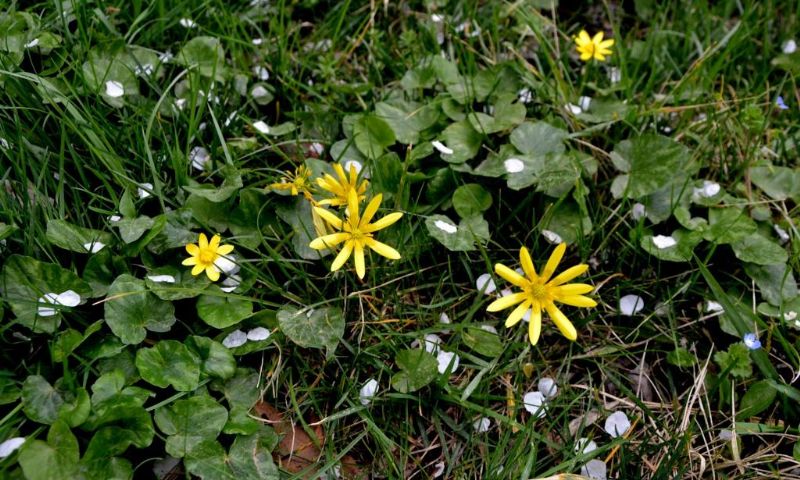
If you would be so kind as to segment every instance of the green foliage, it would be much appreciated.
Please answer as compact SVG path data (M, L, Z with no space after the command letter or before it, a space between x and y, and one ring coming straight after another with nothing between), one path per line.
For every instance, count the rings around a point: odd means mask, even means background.
M340 309L333 307L311 308L300 309L290 306L285 306L277 311L277 318L282 332L295 343L302 347L325 349L328 357L332 355L344 334L345 324L344 318Z
M720 351L714 354L714 360L719 366L722 371L735 378L749 378L752 374L752 362L749 355L749 351L745 345L741 343L735 343L730 345L727 351Z
M394 389L402 393L407 393L414 392L424 387L434 380L438 374L436 359L431 355L422 349L407 349L397 353L395 361L400 370L391 377L391 384Z

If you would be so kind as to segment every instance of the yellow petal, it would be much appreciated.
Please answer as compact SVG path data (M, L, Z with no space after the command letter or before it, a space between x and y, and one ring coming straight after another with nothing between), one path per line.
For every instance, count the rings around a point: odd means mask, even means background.
M535 346L537 344L540 337L541 327L541 310L539 306L535 305L532 310L532 312L529 324L529 339L531 344Z
M487 312L495 312L503 310L524 301L528 296L523 292L513 294L509 295L499 298L491 303L487 308Z
M198 261L199 260L195 257L191 257L182 261L182 265L189 266L196 265Z
M526 279L515 271L509 268L502 264L499 263L495 265L495 272L500 276L509 282L513 284L522 288L526 287L529 283Z
M591 298L581 295L573 295L571 296L562 296L557 298L557 301L569 305L577 307L590 308L597 306L597 302Z
M564 337L572 341L576 340L577 336L577 333L575 328L566 316L552 303L547 303L545 308L552 321L554 322Z
M339 180L337 183L343 184L347 183L347 177L343 168L341 164L337 163L333 165L335 172L339 178Z
M593 286L588 284L574 283L576 284L572 284L562 285L558 287L555 287L555 295L565 296L578 295L588 293L595 289Z
M400 259L401 257L398 251L391 247L372 238L367 238L364 240L366 245L380 255L387 258L394 260Z
M359 216L359 208L358 195L354 189L349 189L348 194L347 213L354 225L360 223L358 222Z
M331 212L323 208L319 207L314 207L314 211L323 219L332 226L340 231L342 228L342 221L335 215Z
M356 272L359 278L363 279L365 275L365 265L364 252L363 245L359 242L355 242L354 251L355 264L356 268Z
M598 51L596 51L594 57L596 59L599 61L605 61L605 56L603 55Z
M371 200L364 211L363 215L360 221L360 226L366 226L370 221L373 217L377 211L381 203L382 199L382 194L379 194Z
M584 45L590 43L591 43L591 39L589 35L585 30L581 30L575 42L579 45Z
M357 183L357 177L358 173L354 164L350 163L349 176L349 184L353 185L353 187L355 187Z
M342 249L337 256L331 266L331 270L332 272L340 269L349 258L352 252L353 248L353 241L346 241Z
M566 243L560 243L553 252L548 260L544 269L541 275L542 282L548 282L548 281L556 269L562 258L566 249Z
M219 246L221 238L218 234L215 234L209 243L209 248L213 250L216 250Z
M212 282L216 282L220 277L220 273L218 269L213 265L209 265L205 270L207 276Z
M585 264L579 264L569 268L552 279L548 283L549 286L557 286L565 283L570 281L586 272L588 270L589 266Z
M206 249L208 246L208 241L206 236L204 233L200 233L199 236L199 242L198 240L199 249Z
M599 31L590 41L596 45L602 42L604 37L604 33L603 31Z
M335 246L345 241L352 236L350 235L352 234L341 232L340 233L336 233L322 236L315 239L309 244L310 248L317 250L321 250Z
M591 59L593 55L591 51L583 51L585 52L581 53L580 59L584 61L587 61Z
M383 217L377 221L368 225L364 225L361 229L363 233L369 233L377 231L388 227L395 223L402 218L403 214L402 212L393 212Z
M199 254L199 247L195 244L187 244L185 248L187 252L188 253L193 256L198 256Z
M599 43L598 46L599 49L607 49L612 46L614 45L615 41L614 39L609 39Z
M523 269L526 274L530 280L535 280L537 277L534 265L528 250L525 246L520 249L520 262Z
M203 271L206 267L206 266L202 264L198 264L196 265L195 265L191 272L195 276L203 272Z
M531 301L524 301L517 306L512 312L506 320L505 327L509 328L515 325L520 322L526 312L530 309L531 305Z
M217 254L220 255L227 255L231 253L234 249L234 245L222 245L217 248Z

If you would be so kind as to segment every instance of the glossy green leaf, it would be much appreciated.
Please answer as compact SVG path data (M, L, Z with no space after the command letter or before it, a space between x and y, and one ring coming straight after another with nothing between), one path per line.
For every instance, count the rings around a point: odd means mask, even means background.
M436 358L431 355L423 349L409 349L400 351L396 356L395 360L400 370L391 377L391 384L394 389L402 393L408 393L416 391L427 385L437 377L438 373L438 364Z
M277 313L277 318L282 332L295 343L303 347L326 349L326 356L330 357L344 335L345 323L341 309L330 307L298 309L292 306L283 306Z
M169 330L176 320L172 303L161 300L148 291L143 281L135 278L127 273L118 277L110 287L104 304L105 320L114 334L126 344L138 344L145 339L147 330L157 332L165 332Z
M191 391L197 388L199 383L201 359L193 352L183 344L174 340L162 340L153 347L149 348L143 348L137 351L135 364L142 378L149 383L158 387L165 388L171 385L178 391Z
M202 442L215 440L222 430L228 418L227 410L207 394L202 394L186 399L179 400L167 406L157 410L154 417L156 424L163 433L169 436L166 443L166 450L170 455L180 458L184 457Z

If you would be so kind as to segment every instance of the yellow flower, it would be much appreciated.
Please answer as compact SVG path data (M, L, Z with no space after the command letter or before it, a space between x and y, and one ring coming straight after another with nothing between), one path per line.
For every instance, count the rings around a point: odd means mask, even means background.
M609 47L614 45L614 39L603 40L604 32L600 31L591 38L585 30L581 30L578 36L574 39L577 46L577 50L580 55L580 59L587 62L593 58L599 61L605 61L605 56L613 54Z
M201 273L205 270L206 274L211 281L217 281L220 276L220 271L214 263L220 258L231 253L234 248L232 245L220 245L220 235L214 235L209 243L205 233L200 233L198 244L187 244L185 249L192 256L184 260L182 264L188 266L194 266L191 272L193 276Z
M584 264L573 266L551 279L566 249L566 244L561 243L556 248L547 262L541 275L537 275L528 250L524 246L520 250L520 262L525 275L521 275L515 271L499 263L495 265L495 273L523 290L518 293L514 293L500 298L491 303L486 310L496 312L517 305L505 322L505 327L511 327L519 322L529 309L532 313L529 324L529 338L532 345L536 345L540 335L542 310L545 310L563 335L568 339L574 341L577 337L577 332L569 320L553 302L558 302L573 306L591 308L598 304L592 299L582 295L593 290L591 285L578 283L574 284L565 283L586 272L588 265Z
M359 201L365 199L365 193L368 183L365 179L358 185L358 174L354 165L350 164L349 174L349 178L346 174L343 167L337 163L333 167L338 177L338 180L329 174L325 174L322 178L317 178L317 184L324 190L334 195L332 198L321 200L319 204L324 205L339 206L348 204L349 192L354 191L357 193Z
M281 182L271 184L270 187L276 190L289 190L292 196L295 196L302 192L306 197L310 197L310 192L311 184L310 180L311 172L305 165L300 165L295 171L294 173L286 172L283 175Z
M335 271L342 267L352 254L355 260L356 272L359 278L364 278L365 270L364 249L368 247L384 257L394 260L401 259L400 254L393 248L374 239L373 235L376 231L386 228L398 221L404 215L399 212L391 213L372 223L371 221L377 211L382 199L382 195L378 195L369 202L361 216L359 212L359 205L358 196L355 189L349 189L346 213L346 219L342 220L326 209L319 207L314 207L315 212L339 232L318 237L310 243L310 247L317 250L328 248L343 244L342 248L332 264L331 271Z

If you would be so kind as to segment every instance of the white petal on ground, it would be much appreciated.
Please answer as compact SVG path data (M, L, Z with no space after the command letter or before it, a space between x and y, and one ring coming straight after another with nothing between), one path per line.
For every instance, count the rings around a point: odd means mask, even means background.
M235 290L240 284L242 280L240 276L233 274L228 276L221 282L222 286L220 288L224 293L229 293Z
M504 167L507 173L518 173L523 171L525 166L521 160L515 158L511 158L504 161Z
M569 103L565 105L566 110L575 115L581 114L582 110L579 106Z
M258 46L262 44L263 44L264 40L263 38L253 38L251 42L253 45Z
M621 81L622 74L620 69L616 67L611 67L608 71L608 77L609 81L613 84L618 83Z
M349 174L351 166L355 168L356 172L356 173L360 173L363 168L363 166L360 162L353 160L347 160L343 165L344 170Z
M175 277L171 275L148 275L147 278L148 279L155 283L168 283L172 284L176 283Z
M541 418L546 414L544 405L546 400L543 393L538 391L532 391L526 393L523 397L523 407L536 418Z
M118 215L112 215L108 218L109 222L113 223L117 222L121 220L121 217Z
M549 243L554 244L558 244L563 243L563 240L561 236L556 233L552 231L548 230L542 230L542 235Z
M578 101L578 105L581 109L585 111L589 109L592 101L592 98L588 96L581 96Z
M426 352L436 355L439 351L439 347L442 343L442 339L438 335L434 334L426 334L423 339L422 344Z
M677 245L677 241L671 236L657 235L652 238L652 243L659 249L664 249L672 247Z
M253 128L254 128L258 131L263 134L267 134L270 132L270 128L265 122L261 121L256 121L258 122L253 123Z
M447 222L441 220L437 220L433 223L437 228L449 234L453 234L457 232L458 227Z
M491 425L491 419L486 417L482 417L473 422L473 429L478 433L482 433L486 432L490 429Z
M246 338L250 341L261 341L265 340L269 338L271 333L269 329L262 327L256 327L247 332Z
M180 18L179 23L182 27L187 28L196 28L197 24L191 19L187 18Z
M643 204L639 203L635 203L632 208L632 216L634 220L639 220L644 217L645 217L646 213L646 208Z
M491 333L496 334L498 333L497 329L493 326L489 325L481 325L480 329L481 328L483 330Z
M105 82L105 94L110 97L117 98L123 96L125 93L123 84L117 81L111 80Z
M558 392L558 388L556 383L554 379L549 377L542 377L538 382L538 389L548 400L554 398Z
M456 353L440 350L437 356L438 368L439 374L445 374L452 361L452 366L450 369L450 373L455 373L459 365L460 358Z
M447 314L448 313L442 312L444 313L441 313L439 318L439 322L445 324L449 324L452 322Z
M242 331L237 329L228 334L222 342L224 346L230 349L238 347L244 345L247 341L247 334Z
M716 195L720 192L721 188L719 184L712 181L704 180L702 187L693 188L693 195L692 195L694 199L704 198L708 198L712 197Z
M787 311L789 312L784 312L783 317L785 321L791 321L796 319L798 315L796 311Z
M79 294L72 290L67 290L57 295L54 303L65 306L70 307L74 307L80 304L81 298Z
M437 140L431 142L432 146L438 151L442 154L448 155L452 155L455 151L453 149L449 148L441 142Z
M379 385L378 381L374 379L370 379L364 384L360 390L359 396L361 404L365 406L369 405L374 397L378 389Z
M631 316L636 314L641 311L644 307L644 301L642 297L633 294L629 294L624 296L620 298L619 303L619 310L620 314L627 316Z
M325 150L325 146L321 143L315 142L310 145L311 151L321 156ZM357 169L360 173L361 167L361 163L354 161L348 161L344 163L347 168L349 163L357 164Z
M32 40L24 45L25 48L32 48L39 45L40 40L38 39L40 38L36 38Z
M174 103L175 107L179 110L183 110L188 102L187 99L181 98L174 100Z
M444 473L445 469L445 463L443 462L439 462L434 465L434 471L432 472L432 476L433 478L437 478L441 476Z
M630 428L631 424L626 414L620 410L611 414L605 421L604 430L610 435L615 438L621 436Z
M204 170L206 166L210 160L210 156L208 151L203 147L199 146L195 146L190 150L188 158L193 168L200 171Z
M0 137L0 148L2 148L4 150L8 150L10 147L10 145L7 139Z
M783 244L789 241L790 237L786 230L785 230L780 226L776 224L772 226L777 235L778 235L780 244Z
M11 438L0 443L0 459L6 458L10 455L21 446L25 441L25 437L14 437L16 438Z
M96 241L92 242L91 242L83 244L83 247L90 253L96 253L103 249L106 246L102 242Z
M47 304L55 304L58 296L58 294L54 293L48 293L38 299L38 303ZM57 310L51 307L43 306L39 306L37 313L39 316L46 317L55 315L57 312Z
M530 103L533 99L533 95L529 88L526 87L518 91L518 98L520 102L525 104Z
M787 54L791 54L795 52L797 49L797 44L795 40L794 39L790 39L783 43L782 48L783 53Z
M718 437L720 440L727 441L731 441L734 437L734 435L732 431L727 429L721 429L719 433Z
M576 441L575 448L576 453L582 454L586 454L590 453L598 448L598 445L594 441L589 439L585 437L581 437Z
M443 19L445 18L443 15L439 14L432 14L430 18L435 23L440 23L445 20Z
M588 463L581 467L581 475L589 478L593 480L607 480L607 467L605 463L601 460L597 459L592 459Z
M253 67L253 71L256 77L260 79L261 81L265 81L269 79L269 72L267 68L263 66L258 65Z
M499 296L502 297L504 297L510 295L514 293L510 288L505 288L499 292Z
M524 313L523 317L523 321L526 322L530 322L530 319L532 314L532 310L530 309L529 309Z
M236 273L240 270L240 266L236 263L236 259L235 255L227 255L225 256L221 256L214 261L214 266L222 272L228 275L232 275Z
M260 85L256 85L251 91L251 96L254 98L260 98L265 97L269 95L269 92L264 86Z
M715 301L711 300L707 300L706 303L705 310L707 313L712 312L724 312L724 307L719 303Z
M151 192L154 188L153 184L149 183L141 183L138 187L137 192L140 199L145 199L151 196Z
M171 52L167 51L159 55L158 60L162 63L167 63L171 61L174 57L174 56Z
M484 273L479 276L476 281L476 287L478 291L481 291L485 294L490 294L496 291L496 285L493 280L491 275L488 273Z

